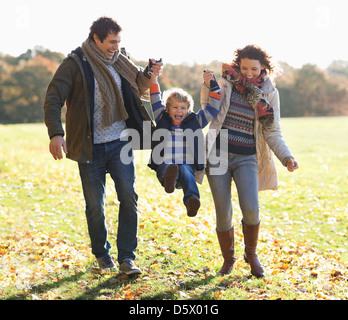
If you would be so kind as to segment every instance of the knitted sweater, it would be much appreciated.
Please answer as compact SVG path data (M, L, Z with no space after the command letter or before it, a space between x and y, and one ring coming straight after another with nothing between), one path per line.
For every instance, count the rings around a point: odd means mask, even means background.
M224 121L222 125L222 129L228 129L220 132L217 138L217 149L220 145L220 138L228 142L228 152L238 154L251 155L256 153L256 143L254 135L254 125L255 111L243 98L240 93L235 90L232 90L229 109L228 110Z
M258 165L259 181L259 190L272 190L277 189L278 185L277 174L271 150L285 167L287 158L292 156L291 152L282 137L280 123L280 104L278 91L268 78L264 83L262 90L266 95L268 100L274 109L274 122L271 129L266 131L262 131L262 126L258 120L257 114L254 123L254 132L256 140L256 152ZM221 102L221 106L217 115L211 123L206 138L206 144L207 148L206 155L209 155L215 143L217 134L220 130L229 108L233 84L223 78L218 81L222 93ZM204 106L209 100L209 88L202 86L201 97L201 104ZM197 172L196 178L199 183L203 183L204 171Z
M103 110L105 102L103 101L97 80L95 79L94 112L93 120L94 128L94 134L93 139L94 144L98 144L116 140L120 139L122 131L127 128L124 120L116 121L109 126L105 126L103 120L104 114ZM114 68L113 66L107 66L112 75L113 76L122 96L122 81L120 76ZM124 98L121 96L122 100Z

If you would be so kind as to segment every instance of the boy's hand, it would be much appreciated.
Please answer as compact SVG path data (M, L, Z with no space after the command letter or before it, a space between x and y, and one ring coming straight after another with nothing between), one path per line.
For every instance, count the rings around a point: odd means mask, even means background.
M163 65L162 58L158 60L153 59L149 59L148 73L152 76L153 76L157 77L161 75L163 70Z

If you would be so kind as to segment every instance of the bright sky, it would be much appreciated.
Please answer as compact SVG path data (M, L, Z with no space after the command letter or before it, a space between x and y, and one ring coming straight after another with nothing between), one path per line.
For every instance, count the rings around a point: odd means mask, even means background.
M68 0L51 1L47 0L16 0L3 4L0 13L0 28L1 32L0 53L17 56L39 45L51 50L67 54L78 46L87 38L92 22L104 14L113 18L123 27L121 47L123 45L135 60L163 57L164 62L175 64L186 62L208 63L214 60L223 61L231 61L235 50L251 43L261 46L277 60L284 61L297 68L306 63L316 64L323 69L334 60L348 60L348 16L348 0L294 0L290 1L276 0L151 0L96 0L92 1Z

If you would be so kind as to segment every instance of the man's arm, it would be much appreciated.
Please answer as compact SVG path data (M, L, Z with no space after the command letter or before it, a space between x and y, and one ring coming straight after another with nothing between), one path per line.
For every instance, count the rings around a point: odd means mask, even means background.
M72 86L74 75L76 71L68 61L68 59L65 59L58 68L48 86L46 93L44 104L44 120L48 130L48 134L51 140L50 142L49 149L52 155L55 160L63 158L62 147L65 154L67 151L66 143L63 137L65 133L61 121L61 110L64 105Z

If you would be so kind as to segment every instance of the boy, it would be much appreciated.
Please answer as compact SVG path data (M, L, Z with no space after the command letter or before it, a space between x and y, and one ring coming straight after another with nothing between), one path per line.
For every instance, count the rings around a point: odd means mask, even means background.
M210 85L210 95L209 102L204 110L200 110L197 114L191 111L193 108L193 102L192 98L188 93L181 89L175 88L165 92L166 97L165 102L165 106L162 102L160 89L156 76L151 75L150 86L150 97L154 116L156 124L156 128L153 135L154 144L152 150L150 161L148 166L156 172L158 179L167 193L173 193L175 188L182 188L184 193L183 201L187 209L187 215L191 217L195 217L200 206L200 197L195 178L195 171L204 169L204 142L202 129L215 117L219 110L221 94L220 89L211 71L206 71L212 79ZM157 142L157 136L164 137L161 141ZM162 148L157 147L161 142Z

